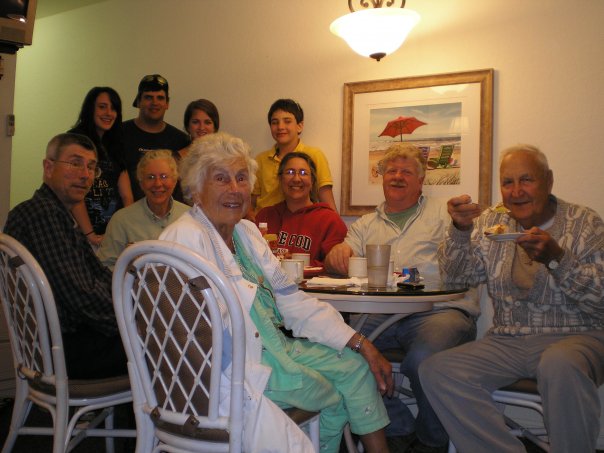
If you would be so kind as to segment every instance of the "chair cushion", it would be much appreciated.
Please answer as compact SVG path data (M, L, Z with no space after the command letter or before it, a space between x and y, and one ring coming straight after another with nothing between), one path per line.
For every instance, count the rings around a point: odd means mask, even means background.
M294 407L289 408L283 410L289 417L293 422L299 425L308 421L319 414L319 412L313 412Z
M539 394L536 380L526 378L528 379L520 379L513 383L507 386L501 388L498 390L516 392L531 394Z
M188 427L185 425L178 425L161 420L157 420L152 418L155 426L159 430L183 437L212 442L228 443L230 436L228 431L219 429L215 429L194 427Z
M93 398L107 396L117 393L129 391L131 389L128 374L120 376L100 379L74 380L68 380L69 398ZM29 385L36 390L49 395L56 395L56 389L54 385L43 382L37 379L29 379Z

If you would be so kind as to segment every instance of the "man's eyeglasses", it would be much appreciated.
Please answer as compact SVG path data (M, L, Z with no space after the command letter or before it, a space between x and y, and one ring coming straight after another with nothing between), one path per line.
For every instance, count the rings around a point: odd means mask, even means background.
M66 161L54 159L48 159L57 163L62 163L68 165L70 172L81 172L85 169L90 173L94 174L94 178L99 178L102 172L100 167L97 166L96 163L90 163L86 165L81 161Z
M284 175L291 177L295 176L296 174L300 176L301 177L311 176L311 172L309 170L303 169L296 170L296 169L291 168L283 171L281 174Z
M143 180L149 182L153 182L157 180L159 180L163 182L171 178L172 176L168 174L163 173L158 175L152 174L148 174L143 176Z
M163 86L168 84L167 80L163 77L159 75L155 74L153 75L148 75L144 77L141 81L141 83L149 83L154 82L158 84Z

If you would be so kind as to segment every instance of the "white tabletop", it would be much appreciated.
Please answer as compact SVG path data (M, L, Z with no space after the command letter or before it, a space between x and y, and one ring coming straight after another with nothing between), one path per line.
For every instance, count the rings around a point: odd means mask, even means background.
M414 313L431 310L434 303L454 300L462 298L467 290L452 291L410 291L398 292L394 290L387 292L380 291L372 294L366 288L362 291L355 288L347 288L319 287L301 288L322 301L330 303L339 311L343 312L369 314L393 314L369 336L370 341L374 339L388 327L402 318ZM358 331L365 320L365 315L355 327Z
M348 288L320 287L302 287L301 288L321 300L330 303L339 311L354 313L408 314L432 309L433 303L454 300L462 298L466 292L465 288L458 291L430 290L402 291L393 290L383 291L371 291L366 288L358 288L352 287Z

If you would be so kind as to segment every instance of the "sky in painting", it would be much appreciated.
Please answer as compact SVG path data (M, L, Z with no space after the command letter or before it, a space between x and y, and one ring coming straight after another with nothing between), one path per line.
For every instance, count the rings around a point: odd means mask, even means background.
M394 138L387 136L379 137L379 135L384 129L388 122L400 116L407 117L414 117L428 124L418 127L411 135L403 134L403 142L406 137L414 140L440 137L457 136L461 134L461 102L449 103L382 108L370 109L370 141L392 141Z

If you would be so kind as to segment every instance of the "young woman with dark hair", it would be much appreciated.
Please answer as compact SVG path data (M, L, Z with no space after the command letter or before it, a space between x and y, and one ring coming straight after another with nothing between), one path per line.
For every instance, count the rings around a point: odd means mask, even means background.
M101 175L96 178L92 188L85 198L84 202L76 206L72 211L80 228L91 244L98 246L102 240L108 222L116 210L133 202L133 197L130 186L130 182L123 158L123 148L121 134L122 113L121 100L117 92L109 87L94 87L87 94L83 102L76 124L69 132L82 134L90 138L96 146L98 159L97 167L101 169Z

